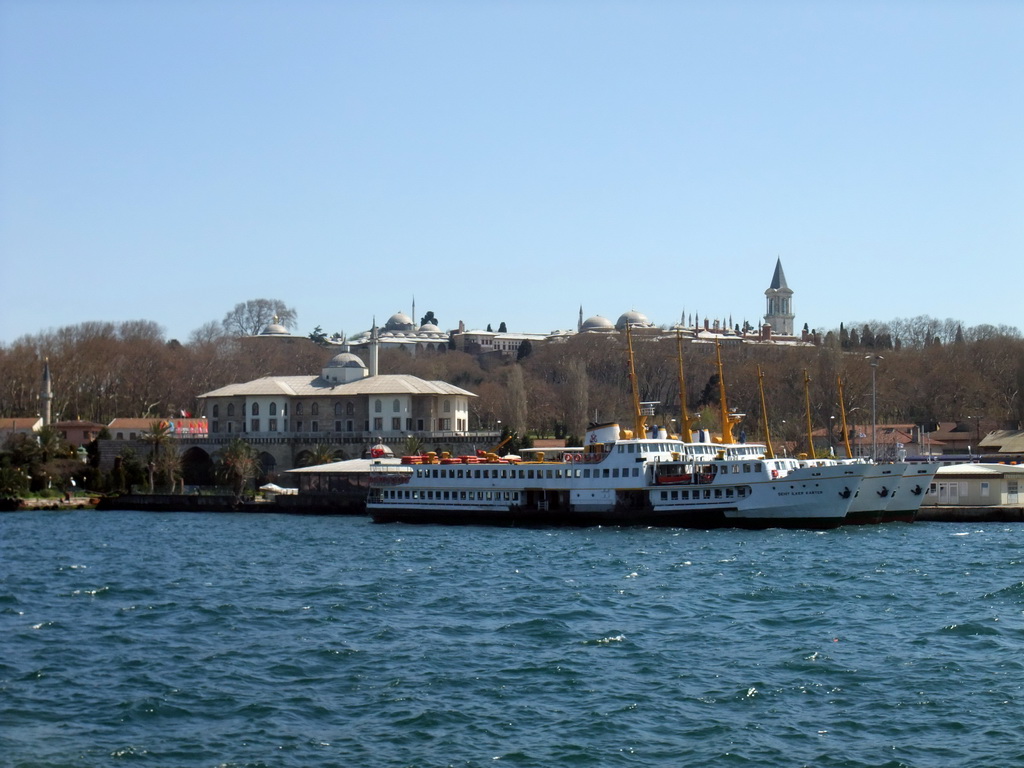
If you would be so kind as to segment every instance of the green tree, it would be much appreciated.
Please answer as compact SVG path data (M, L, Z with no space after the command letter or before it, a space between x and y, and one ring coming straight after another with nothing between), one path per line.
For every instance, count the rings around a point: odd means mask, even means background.
M250 445L240 438L235 438L220 451L219 460L222 477L231 485L235 494L239 499L243 494L246 484L256 476L258 468L258 462L255 451Z
M327 339L327 335L322 329L320 325L317 325L313 331L308 336L309 339L320 346L326 346L328 342Z
M418 437L414 435L409 435L406 439L402 449L404 456L411 456L420 455L423 451L424 446L422 440Z
M0 467L0 497L23 497L29 490L29 478L21 468L8 465L4 465Z
M311 449L301 462L303 466L314 466L326 464L334 462L338 460L339 449L325 443L318 443Z
M163 448L171 441L170 425L165 421L152 421L149 429L143 432L140 437L150 448L147 467L150 493L154 492L158 468L162 466L162 458Z

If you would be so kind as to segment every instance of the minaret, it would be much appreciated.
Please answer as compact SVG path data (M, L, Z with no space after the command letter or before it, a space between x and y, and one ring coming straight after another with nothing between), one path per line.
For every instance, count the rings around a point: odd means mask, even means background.
M378 331L374 316L371 333L369 356L369 363L368 368L370 377L374 377L378 375Z
M42 385L40 393L40 399L42 402L42 412L43 426L47 426L51 424L52 418L52 388L50 372L47 357L44 361L44 367Z
M582 332L583 328L583 310L582 305L580 305L579 312L578 324L577 328L577 332Z
M773 335L793 336L793 325L794 315L792 309L792 300L793 292L788 286L779 257L776 265L770 287L765 291L767 302L767 309L764 321L771 326Z

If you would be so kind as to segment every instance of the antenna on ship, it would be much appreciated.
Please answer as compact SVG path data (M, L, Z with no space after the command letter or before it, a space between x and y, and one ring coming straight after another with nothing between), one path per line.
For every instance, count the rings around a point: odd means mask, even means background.
M775 454L772 445L763 382L763 373L759 364L757 367L759 389L766 446L766 455L768 459L775 459Z

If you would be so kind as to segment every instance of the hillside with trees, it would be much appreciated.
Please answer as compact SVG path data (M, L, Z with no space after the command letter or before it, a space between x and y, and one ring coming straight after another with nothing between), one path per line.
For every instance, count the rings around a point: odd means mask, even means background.
M1024 342L1016 329L990 326L963 328L957 323L924 317L844 326L820 336L815 347L748 344L723 347L723 359L730 406L748 414L743 426L750 440L759 436L761 420L756 367L762 367L773 434L782 439L799 436L804 413L804 370L810 376L812 420L819 428L839 413L836 377L843 377L847 412L870 408L871 366L867 356L881 355L876 374L878 422L920 423L978 419L986 429L1024 424ZM197 411L197 395L225 385L269 375L317 374L327 359L339 350L305 337L272 338L228 333L224 324L208 323L183 343L166 339L158 325L145 320L119 323L89 322L24 337L0 347L0 418L38 414L43 361L49 359L54 391L53 419L85 419L107 424L114 417L157 417ZM454 350L417 354L385 349L380 355L381 373L411 373L427 379L445 380L474 392L470 429L494 429L499 424L522 433L580 439L589 422L628 421L630 405L624 340L618 335L580 334L562 342L537 344L514 360L492 355L478 357ZM637 333L635 355L642 400L659 402L656 423L669 425L680 416L675 339L647 340ZM715 429L718 392L713 345L684 344L684 366L689 410L701 413L703 426Z

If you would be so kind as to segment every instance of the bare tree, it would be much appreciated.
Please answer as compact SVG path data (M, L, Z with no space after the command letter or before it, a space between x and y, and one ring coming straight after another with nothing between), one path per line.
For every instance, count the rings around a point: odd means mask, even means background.
M527 396L522 369L519 365L511 365L509 369L507 388L507 409L509 426L511 430L521 436L525 436L528 424Z
M566 423L569 434L578 439L583 440L586 429L589 409L587 368L584 359L576 358L569 361L567 373L567 385L565 389L566 401Z
M251 336L259 334L270 322L275 322L289 329L295 328L297 323L297 315L295 310L286 306L282 300L259 298L237 304L223 319L222 324L227 333L237 336Z

